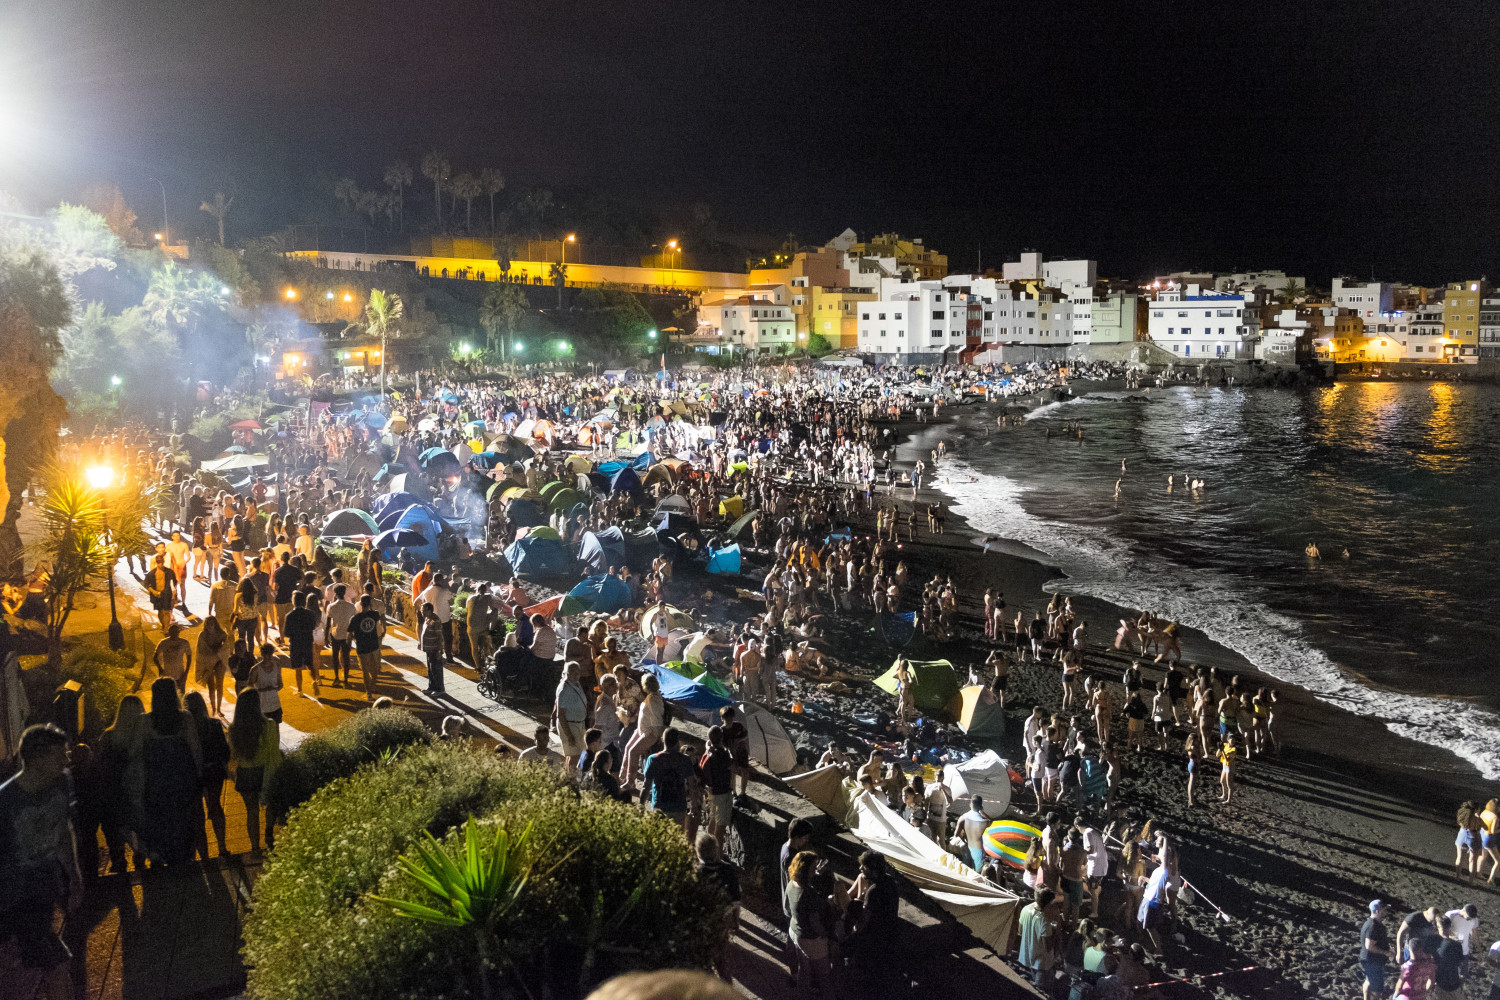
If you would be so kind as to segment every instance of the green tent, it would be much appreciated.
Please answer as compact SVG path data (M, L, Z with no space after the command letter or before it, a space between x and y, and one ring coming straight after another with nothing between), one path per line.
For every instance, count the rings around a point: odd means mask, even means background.
M961 704L959 678L951 663L946 660L922 661L908 660L908 665L915 679L914 692L914 704L919 711L936 714L940 713L955 718L959 715ZM896 667L899 659L887 671L873 681L876 686L893 695L897 693Z
M543 500L550 500L553 494L559 490L564 488L565 484L559 480L554 480L545 484L539 488L539 494Z
M737 537L749 525L760 511L752 509L739 516L729 528L726 533L730 537Z
M671 661L661 665L672 671L699 684L714 694L727 699L734 700L735 696L724 683L711 674L700 664L681 661Z
M575 504L586 502L586 498L579 490L565 487L553 491L548 495L544 489L544 496L547 500L549 508L555 511L560 510L565 511L570 510Z
M527 531L526 537L535 538L544 538L561 541L560 536L556 530L549 526L539 526L531 528Z

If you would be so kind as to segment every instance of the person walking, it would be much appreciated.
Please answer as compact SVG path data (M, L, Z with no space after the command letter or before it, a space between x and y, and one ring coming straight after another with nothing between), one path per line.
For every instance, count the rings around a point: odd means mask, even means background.
M444 694L443 667L444 646L442 629L434 605L430 603L423 603L421 607L422 620L419 635L419 647L424 654L427 665L427 682L425 693L432 695Z
M147 732L143 746L144 790L140 837L148 857L154 863L173 865L192 860L197 841L203 836L202 790L196 728L191 728L191 719L183 712L176 683L169 677L161 677L152 683Z
M223 722L209 713L208 705L200 692L192 691L184 698L184 706L195 727L200 754L200 784L206 813L217 842L219 856L227 856L226 818L222 803L223 787L228 778L228 768L231 756ZM202 852L206 860L206 842Z
M588 704L581 681L583 668L578 660L570 660L565 663L562 677L555 692L552 722L562 744L565 774L576 776L579 760L586 747L584 736Z
M988 828L990 821L983 811L983 797L976 794L970 797L970 809L959 818L955 832L956 836L964 840L968 849L970 862L975 871L979 871L984 865L984 833Z
M282 707L279 693L283 685L281 673L281 665L278 659L275 644L265 641L259 648L259 658L250 671L249 684L257 693L261 711L267 718L279 724L282 719Z
M205 618L197 640L194 681L208 690L210 715L221 716L224 679L233 647L229 637L216 618Z
M279 764L282 756L279 743L279 728L276 722L265 717L260 710L260 702L254 690L248 688L240 693L228 738L234 767L234 785L244 804L246 828L253 855L259 852L261 843L261 795L267 775ZM264 826L266 843L269 848L273 843L273 824L268 814Z
M360 611L351 619L349 627L354 643L355 651L361 667L363 684L368 700L373 701L378 687L381 664L382 643L385 632L383 616L373 609L373 597L367 593L360 598Z
M144 582L151 604L157 615L159 625L162 631L166 632L171 624L174 606L177 602L178 579L166 564L165 554L158 553L153 557L152 566L145 576Z
M417 595L416 606L420 608L427 604L433 605L442 642L442 657L445 662L453 663L452 602L455 593L448 585L445 573L439 572L433 575L430 585Z
M325 633L329 644L334 684L347 686L349 682L351 651L350 623L359 610L347 597L348 589L346 584L339 582L332 585L332 596L325 613Z

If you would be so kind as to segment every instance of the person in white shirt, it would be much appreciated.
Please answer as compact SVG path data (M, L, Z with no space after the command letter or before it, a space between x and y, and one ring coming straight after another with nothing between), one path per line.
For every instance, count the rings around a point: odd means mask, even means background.
M307 565L311 566L314 555L314 540L310 533L308 525L298 525L297 534L294 546L294 552L303 556Z
M433 605L442 632L444 660L448 663L453 663L452 648L452 602L454 593L447 585L446 576L440 572L434 575L431 584L417 596L416 603L419 608L428 602Z
M1465 958L1472 956L1473 938L1480 922L1478 916L1477 907L1471 903L1461 908L1448 911L1446 915L1451 922L1451 937L1461 942Z
M970 809L957 820L956 835L964 839L968 847L972 867L977 871L983 868L984 860L984 833L988 828L990 821L983 811L983 797L976 794L970 798Z
M556 764L549 753L548 748L550 730L543 726L538 726L534 731L534 741L533 745L520 752L517 758L519 762L534 762L544 764L555 768Z
M587 710L587 700L581 683L582 665L577 661L570 661L565 664L562 678L556 690L553 718L563 749L565 774L575 775L579 760L585 749L584 733Z
M334 684L347 686L351 659L349 623L358 611L355 605L347 599L347 589L344 583L335 583L332 587L331 601L325 614L326 632L333 664Z

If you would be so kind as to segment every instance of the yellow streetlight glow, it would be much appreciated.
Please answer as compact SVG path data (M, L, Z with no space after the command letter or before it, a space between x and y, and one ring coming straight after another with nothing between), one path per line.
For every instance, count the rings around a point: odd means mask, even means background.
M114 478L114 471L110 466L91 466L85 470L85 477L92 488L99 490L107 489L112 483Z
M353 301L353 297L351 293L346 292L343 296L343 301L348 303Z
M284 297L288 300L295 300L297 296L297 291L293 288L288 287L284 293Z
M678 248L678 241L675 239L668 241L667 245L670 249L675 250Z
M572 243L576 243L577 239L576 234L569 234L566 238L568 242Z

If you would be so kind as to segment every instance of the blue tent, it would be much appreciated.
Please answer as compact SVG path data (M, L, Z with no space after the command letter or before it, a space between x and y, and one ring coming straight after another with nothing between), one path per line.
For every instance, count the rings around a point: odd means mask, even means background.
M707 565L707 571L712 574L738 574L741 570L742 555L739 544L732 544L723 548L715 549L710 549Z
M377 412L368 412L363 415L362 420L367 426L376 429L384 428L388 424L388 419L384 414Z
M912 612L898 613L885 612L880 614L878 623L881 634L888 645L897 648L903 647L910 642L916 631L916 614Z
M603 613L613 613L627 607L630 602L630 591L628 585L615 576L607 574L591 575L568 592L570 596L586 603L591 611Z
M655 462L655 458L650 451L644 451L629 463L632 468L639 472L647 471Z
M583 537L578 557L586 570L592 573L604 573L612 567L617 567L626 563L626 553L623 535L620 527L611 527L602 531L586 533Z
M615 493L640 491L641 485L639 475L632 469L627 467L621 469L612 476L610 483L610 492Z
M533 527L548 524L548 518L547 513L543 505L534 500L518 497L506 502L505 509L507 516L514 525L525 527Z
M654 664L646 667L658 680L661 696L687 715L704 724L715 724L720 709L733 704L732 700L715 693L704 685L681 675L666 666Z
M426 507L412 506L401 512L392 525L371 543L388 558L394 559L399 548L404 547L418 560L437 560L439 556L438 540L441 533L441 523Z
M487 471L502 465L508 464L507 457L492 451L486 451L475 454L470 463L476 468Z
M535 578L563 576L572 572L572 561L562 542L553 538L523 536L511 544L505 551L506 557L516 575Z
M410 493L404 492L395 492L381 495L376 497L371 501L370 512L378 522L387 511L393 509L399 511L411 506L422 502L420 498Z
M612 477L617 473L628 466L626 463L619 461L600 462L594 470L607 477Z
M434 476L441 478L456 474L461 470L461 464L455 455L449 450L438 448L428 448L419 457L419 464L424 471Z
M438 393L438 398L445 403L458 403L458 396L450 389L444 389Z
M402 508L388 508L383 514L376 518L378 528L383 531L397 527L408 520L407 514L414 510L421 511L427 515L429 520L436 510L428 504L414 503Z

